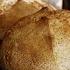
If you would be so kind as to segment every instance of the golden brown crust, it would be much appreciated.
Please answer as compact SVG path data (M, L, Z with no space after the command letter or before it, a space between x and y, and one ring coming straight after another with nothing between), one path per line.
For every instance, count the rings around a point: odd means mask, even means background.
M6 31L18 20L23 17L28 16L26 15L30 15L38 11L39 10L41 9L39 8L34 7L32 4L27 4L26 2L18 1L8 10L2 11L4 13L0 13L0 39L3 39L4 36ZM9 6L8 5L8 7L9 7Z
M3 39L3 37L4 37L5 33L15 22L21 18L32 14L35 13L40 10L43 6L39 3L35 1L34 2L29 4L23 1L20 0L16 2L16 1L14 5L9 6L6 4L5 7L2 7L2 13L0 13L0 39ZM47 4L47 7L48 9L46 9L51 11L53 8L52 9L50 5L48 6L48 4ZM8 7L10 7L10 9L8 9ZM7 5L7 8L5 8L6 6ZM5 8L5 9L4 8Z
M47 17L42 15L40 17L40 14L36 16L36 13L35 16L30 16L22 19L15 24L11 29L10 31L9 29L5 39L4 40L2 47L3 52L2 52L4 56L3 57L4 62L6 66L8 69L9 70L22 70L20 69L25 70L37 70L41 69L39 70L46 69L51 69L50 66L51 64L51 68L53 63L52 60L54 60L53 56L52 55L52 39L49 32L48 18ZM17 66L19 67L16 67Z
M58 65L58 62L60 57L58 57L60 50L59 52L56 48L59 47L56 45L62 45L63 41L67 39L68 43L69 42L70 34L70 25L69 27L70 23L69 21L70 19L70 12L68 11L57 11L49 12L51 11L46 11L47 9L45 8L39 11L39 12L27 17L25 17L21 19L13 25L11 29L9 29L3 42L1 48L2 46L1 50L2 56L5 66L8 70L56 70L56 69L58 70L63 70L61 69L60 69L61 63L60 61ZM69 45L66 41L66 46L67 44ZM57 52L55 52L55 48L57 51ZM64 47L66 47L65 45ZM68 45L67 47L69 47ZM55 54L57 53L57 55Z

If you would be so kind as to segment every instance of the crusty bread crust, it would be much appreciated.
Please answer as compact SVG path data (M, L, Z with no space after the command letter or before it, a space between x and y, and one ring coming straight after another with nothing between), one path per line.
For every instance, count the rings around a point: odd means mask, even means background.
M69 53L70 44L69 41L70 43L69 37L70 39L70 12L68 11L47 11L47 8L44 8L38 12L34 14L23 18L16 22L7 32L4 39L2 44L1 47L1 52L2 56L1 54L3 60L2 60L3 62L2 63L6 66L4 67L8 70L59 70L70 69L69 64L70 66ZM66 57L66 61L65 59ZM64 63L63 61L64 59Z

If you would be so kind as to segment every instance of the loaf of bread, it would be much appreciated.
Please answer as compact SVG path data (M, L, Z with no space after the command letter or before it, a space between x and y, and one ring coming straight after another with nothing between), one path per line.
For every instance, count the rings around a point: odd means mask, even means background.
M0 54L1 52L1 65L7 70L70 70L70 53L69 55L70 51L70 12L68 11L47 11L47 8L46 7L42 9L36 13L32 15L25 17L22 18L16 22L15 23L11 28L9 28L5 35L5 36L1 45Z
M3 6L2 9L3 9L0 13L0 40L2 40L4 36L6 31L18 20L23 17L28 16L26 15L30 15L34 13L35 13L41 9L41 7L35 7L34 4L36 3L33 3L29 4L23 1L23 2L20 0L21 1L17 1L13 6L12 5L10 9L6 9L4 10ZM7 8L9 7L8 5ZM1 11L1 7L0 9ZM38 5L39 5L39 4L38 3Z
M4 3L0 5L0 10L2 11L0 12L0 40L2 40L3 39L6 32L11 26L14 25L15 22L21 18L32 14L38 12L42 7L44 7L44 4L41 4L39 2L35 1L31 3L27 3L27 2L21 0L18 0L16 1L16 0L14 1L14 0L10 0L13 1L13 4L10 5L10 4L7 3L6 0L4 0ZM56 9L54 9L50 4L47 4L45 5L48 9L46 9L51 11ZM10 3L10 1L8 0L9 2ZM5 2L6 2L6 3Z

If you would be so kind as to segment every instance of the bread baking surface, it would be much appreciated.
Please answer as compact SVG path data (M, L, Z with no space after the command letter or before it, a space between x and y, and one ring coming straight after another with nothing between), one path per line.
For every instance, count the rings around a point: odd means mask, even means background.
M6 49L3 49L3 45L2 47L2 50L5 50L3 51L2 55L6 55L8 52L9 57L6 56L8 60L8 64L9 63L8 65L5 61L4 63L6 67L10 70L22 70L20 69L25 70L35 70L33 69L38 70L47 69L49 68L50 70L50 66L49 62L51 62L52 65L53 62L51 60L54 60L51 54L52 54L52 51L49 50L53 48L50 47L51 45L51 37L49 35L49 31L45 31L47 30L46 29L48 30L48 24L47 25L47 29L46 26L44 29L44 25L46 24L44 24L42 28L42 23L44 23L46 22L46 17L42 17L42 19L40 16L41 19L38 18L40 17L36 17L37 13L35 16L27 17L28 18L23 18L18 22L16 22L16 23L11 30L14 30L15 29L15 32L19 33L14 36L13 35L11 36L15 38L16 39L12 40L13 38L11 38L12 41L10 45L9 41L10 42L8 38L7 40L5 41L9 43L9 47L7 43L6 44L3 44L6 45L7 44ZM42 35L43 34L44 31L44 40ZM47 44L46 43L47 40L49 40L50 42L47 42ZM13 42L17 42L15 44L15 46ZM13 52L11 56L11 51ZM48 22L48 18L47 20L47 24ZM14 33L14 31L12 32L10 33ZM46 9L45 13L47 11ZM19 46L20 44L21 46L21 47ZM10 58L11 60L11 61L9 60ZM18 67L15 66L19 65L18 66ZM42 21L40 20L43 19ZM44 49L43 47L44 44ZM39 27L40 25L40 29ZM45 46L47 45L47 47ZM50 51L50 55L49 53ZM13 62L13 66L12 64ZM11 67L10 65L11 63ZM21 37L18 37L19 36ZM20 42L21 41L23 42ZM50 46L49 45L50 43ZM49 58L50 56L50 59Z
M70 15L70 12L68 11L47 11L47 8L43 8L43 9L36 13L30 16L29 16L22 18L19 20L9 29L8 30L2 43L1 48L1 56L2 62L1 60L3 67L4 65L5 69L10 70L66 70L70 69L70 54L69 56L70 49L69 51L70 47L70 29L69 31L70 27L70 20L69 22L70 18L69 19Z
M3 39L6 32L12 25L14 25L15 22L21 18L32 14L37 12L43 7L44 7L44 4L41 4L36 1L27 3L27 2L20 0L16 0L15 1L15 3L14 1L13 4L12 3L11 1L15 0L13 0L10 1L9 0L8 0L9 2L10 3L11 2L11 4L10 6L7 1L6 3L6 0L3 2L4 3L0 5L0 11L1 9L0 14L0 40L2 40ZM51 11L52 10L57 10L49 4L46 4L45 6L49 9L46 9ZM3 5L4 5L4 6L3 7Z
M27 4L27 3L23 1L24 2L20 1L18 1L12 6L11 7L11 8L7 10L6 9L2 11L4 13L1 14L0 12L0 40L2 40L4 36L6 31L18 20L23 17L28 16L26 15L30 15L40 10L42 8L40 7L35 7L34 4ZM1 8L0 7L0 9L1 9Z

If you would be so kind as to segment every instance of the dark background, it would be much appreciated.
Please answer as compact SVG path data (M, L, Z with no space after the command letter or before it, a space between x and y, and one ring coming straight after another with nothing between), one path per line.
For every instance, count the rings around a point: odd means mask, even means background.
M70 0L63 0L63 9L65 9L70 10Z

